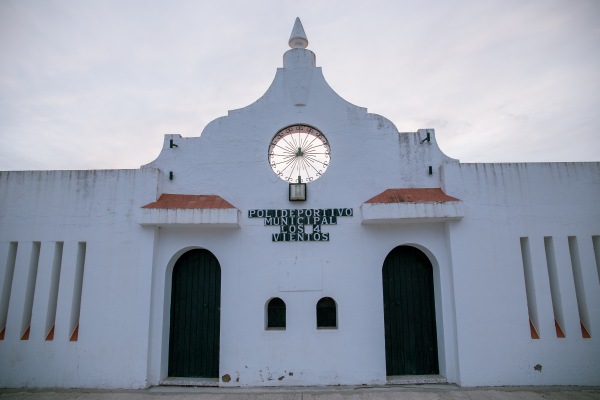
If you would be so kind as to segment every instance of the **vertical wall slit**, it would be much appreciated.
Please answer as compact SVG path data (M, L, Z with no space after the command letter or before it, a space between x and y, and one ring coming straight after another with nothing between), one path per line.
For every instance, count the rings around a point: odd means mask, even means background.
M550 284L551 297L555 322L556 336L559 338L565 338L564 327L564 318L562 306L560 289L557 270L554 246L552 237L544 237L544 245L548 272Z
M582 273L577 238L573 236L569 236L568 239L569 250L573 274L579 315L582 334L582 338L590 338L590 325L587 302L586 299Z
M18 242L10 242L8 254L6 261L6 266L4 280L1 297L0 298L0 340L3 340L5 335L7 318L12 287L18 244Z
M529 237L521 237L520 239L521 251L524 275L529 320L531 339L539 339L539 325L538 321L537 304L535 294L535 288L533 276L531 257L529 241Z
M592 236L593 247L594 251L595 258L597 270L597 274L600 284L600 236Z
M34 297L36 284L39 261L41 244L40 242L33 242L31 249L30 259L24 305L21 327L21 340L27 340L29 339Z
M50 288L46 321L45 328L45 340L53 340L54 336L55 323L58 297L59 286L64 244L63 242L56 242L55 245L51 276Z
M85 259L86 253L86 242L79 242L78 245L77 257L72 304L70 324L70 341L77 341L78 339L79 322L81 301Z

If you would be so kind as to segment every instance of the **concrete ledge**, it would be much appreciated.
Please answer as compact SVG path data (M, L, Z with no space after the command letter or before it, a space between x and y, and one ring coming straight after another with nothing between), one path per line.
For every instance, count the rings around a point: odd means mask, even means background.
M143 226L196 226L201 225L219 227L224 227L239 228L239 210L234 208L202 209L197 208L191 209L172 209L150 208L141 208L137 217L137 222Z
M461 220L464 216L463 201L450 201L448 202L418 202L390 203L364 203L360 206L363 224L388 224L432 222L439 222L455 220Z
M422 384L440 384L447 383L447 379L440 375L403 375L399 376L387 376L387 384L392 385Z
M173 386L196 387L219 387L219 382L218 378L203 378L173 377L169 377L160 382L160 386Z

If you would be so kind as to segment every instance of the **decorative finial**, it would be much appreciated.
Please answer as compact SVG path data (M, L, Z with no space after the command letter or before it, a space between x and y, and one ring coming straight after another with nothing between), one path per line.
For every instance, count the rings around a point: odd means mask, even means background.
M308 45L308 40L299 17L297 17L295 21L293 29L288 43L291 48L306 48Z

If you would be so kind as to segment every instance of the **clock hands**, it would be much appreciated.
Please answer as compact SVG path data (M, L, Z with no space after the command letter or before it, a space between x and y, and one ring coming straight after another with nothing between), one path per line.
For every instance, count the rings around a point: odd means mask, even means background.
M329 166L330 158L330 154L329 145L325 137L319 132L307 126L297 126L288 128L279 132L272 140L269 151L269 156L270 164L274 172L282 179L289 182L295 181L297 176L302 182L310 182L320 177Z

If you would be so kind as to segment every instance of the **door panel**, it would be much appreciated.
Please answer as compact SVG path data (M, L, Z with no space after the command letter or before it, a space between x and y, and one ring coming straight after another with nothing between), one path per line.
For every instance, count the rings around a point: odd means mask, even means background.
M173 270L171 301L170 336L169 355L169 376L176 377L218 377L219 356L220 320L220 289L221 285L220 268L218 261L210 251L195 249L187 252L180 257Z
M417 249L409 246L399 246L390 252L384 262L382 273L383 281L386 363L386 371L388 376L399 375L422 375L439 374L433 278L433 271L431 263L424 253Z

